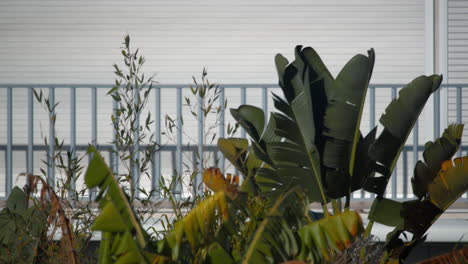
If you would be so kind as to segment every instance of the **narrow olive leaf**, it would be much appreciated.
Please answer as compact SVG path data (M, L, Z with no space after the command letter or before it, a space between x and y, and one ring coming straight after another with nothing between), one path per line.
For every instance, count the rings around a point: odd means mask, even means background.
M444 132L443 135L434 142L429 141L425 145L425 149L423 153L424 162L418 161L415 168L414 176L411 180L414 194L420 198L426 197L427 191L427 187L429 183L433 181L440 169L443 161L450 160L455 154L458 151L463 131L463 125L454 125L449 126Z
M399 97L393 100L386 109L384 114L381 116L380 121L384 129L370 149L370 154L371 158L383 166L386 172L384 176L387 181L377 190L384 190L394 168L405 142L409 135L424 106L430 95L438 89L442 80L442 76L438 75L420 76L404 87L399 93ZM377 195L383 195L380 191Z

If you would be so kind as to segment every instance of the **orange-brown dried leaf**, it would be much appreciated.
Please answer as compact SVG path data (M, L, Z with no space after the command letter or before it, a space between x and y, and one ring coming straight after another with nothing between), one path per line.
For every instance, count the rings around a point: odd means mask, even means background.
M232 177L228 174L227 178L222 174L219 168L209 168L204 171L203 176L203 181L206 186L211 190L216 193L217 192L223 191L230 196L236 196L237 192L239 178L236 174ZM231 182L232 179L232 184Z

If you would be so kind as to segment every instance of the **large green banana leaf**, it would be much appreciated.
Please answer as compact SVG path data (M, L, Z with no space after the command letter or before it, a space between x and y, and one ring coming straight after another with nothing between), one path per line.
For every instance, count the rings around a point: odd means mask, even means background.
M327 201L322 182L324 178L330 187L326 190L329 197L336 198L347 195L351 189L351 176L354 172L354 165L359 144L361 148L358 154L367 153L363 148L369 145L373 141L361 139L359 127L367 89L374 63L374 50L369 50L369 56L357 55L348 62L335 81L316 52L312 48L297 46L295 50L295 60L291 63L279 53L275 58L279 81L286 100L274 94L274 103L279 113L272 113L268 125L264 125L264 113L258 108L246 105L231 110L232 115L252 138L252 146L256 156L271 167L266 170L258 170L255 179L261 190L271 193L282 193L290 188L292 183L302 185L312 201ZM360 163L355 170L362 172L365 165L364 159L359 159ZM353 181L361 183L362 179ZM271 135L272 130L276 136Z
M425 150L423 154L425 162L419 161L415 169L415 173L412 179L414 193L420 199L399 203L392 201L394 208L401 207L400 212L401 220L397 219L396 213L391 216L384 212L389 212L389 207L383 206L377 210L371 211L369 218L374 221L384 223L392 220L396 227L393 232L389 234L387 241L387 248L390 252L390 256L397 256L402 259L406 257L411 249L419 242L424 240L424 235L430 227L449 207L454 202L468 190L468 157L457 158L452 161L451 159L458 149L462 135L463 125L450 125L444 132L442 137L433 142L427 142ZM413 234L410 242L404 244L399 237L405 230Z
M419 161L416 165L413 178L411 180L414 194L421 199L427 195L427 188L437 175L441 168L443 161L451 160L459 148L464 125L451 125L444 131L443 135L434 142L430 141L426 143L423 155L425 162Z
M149 260L144 256L143 250L146 246L146 241L144 237L143 231L128 201L126 196L115 179L111 169L108 167L100 153L91 145L88 150L93 156L86 172L85 177L85 182L89 188L99 187L100 191L97 199L99 202L101 211L92 226L92 229L102 231L102 237L100 245L99 263L105 264L108 263L149 263Z
M424 161L418 161L415 168L413 178L411 179L414 193L420 199L428 198L428 186L435 186L442 187L443 185L438 181L434 182L441 169L443 162L452 158L458 150L463 130L463 125L451 125L444 131L443 135L434 142L427 142L423 153ZM373 204L369 214L369 219L382 224L390 226L399 226L404 221L400 213L403 209L402 203L379 197L377 197ZM412 208L418 207L418 200L405 203L406 207L410 206ZM451 200L454 198L449 195L444 195L444 198ZM424 208L430 209L431 205L426 204ZM463 184L458 185L463 189ZM438 207L442 210L446 210L442 207ZM437 214L438 210L432 210ZM443 191L441 188L436 190ZM458 183L456 180L454 183Z
M393 232L387 237L387 248L391 256L402 259L406 258L413 247L420 242L424 240L424 235L431 226L444 212L452 204L462 195L468 191L468 156L461 158L456 158L453 162L449 160L442 163L441 169L437 175L427 186L427 196L421 200L416 200L404 202L400 214L402 216L404 223L397 226ZM406 230L414 235L408 243L403 243L399 237Z
M378 165L376 169L383 177L372 177L367 180L363 188L382 197L395 165L407 139L422 110L430 95L438 89L442 80L442 76L438 75L432 75L430 76L421 76L417 78L404 87L399 93L399 97L393 100L386 109L384 114L381 116L380 121L384 129L370 149L370 156Z
M373 68L375 55L373 50L371 49L368 57L361 55L354 56L344 67L338 75L332 86L328 96L328 105L326 108L324 119L324 127L325 145L323 151L323 164L325 167L326 173L325 177L326 181L327 194L332 198L337 198L342 197L350 192L350 183L354 167L356 157L356 153L361 135L359 129L363 111L366 94Z

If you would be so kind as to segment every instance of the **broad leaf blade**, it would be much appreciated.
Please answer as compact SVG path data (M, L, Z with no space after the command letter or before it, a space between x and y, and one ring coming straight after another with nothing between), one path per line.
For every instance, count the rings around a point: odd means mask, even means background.
M385 174L383 175L386 180L379 187L369 191L379 190L378 195L382 195L404 145L429 96L438 89L442 80L442 76L436 75L430 76L420 76L404 87L399 93L399 97L393 100L386 109L380 120L384 129L370 149L370 155L372 159L381 164L384 168Z

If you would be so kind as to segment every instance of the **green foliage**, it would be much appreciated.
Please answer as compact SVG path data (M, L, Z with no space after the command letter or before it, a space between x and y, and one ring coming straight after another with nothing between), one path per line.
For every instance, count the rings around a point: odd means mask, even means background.
M58 195L46 181L39 176L22 174L26 179L26 185L24 191L16 187L12 190L5 207L0 214L0 258L1 262L10 263L18 262L23 263L53 263L62 262L66 259L68 263L74 264L86 259L81 257L77 251L79 247L76 242L78 239L72 228L70 221L64 209L66 204L62 203ZM61 235L56 237L57 230L60 230Z
M130 38L127 34L124 39L124 45L121 49L124 64L124 68L120 68L117 64L114 64L116 78L114 87L109 90L107 94L111 96L117 105L111 117L113 127L115 132L112 143L116 146L112 153L118 156L119 162L125 170L117 175L120 181L130 184L128 192L132 201L137 200L146 203L153 195L154 189L150 192L144 189L139 187L138 183L141 177L146 177L150 178L149 171L154 153L158 150L159 146L155 140L155 134L151 132L150 126L153 122L149 110L144 116L145 106L147 105L154 80L154 76L146 77L142 69L145 62L145 58L139 54L139 50L132 50L130 44ZM146 141L145 147L140 148L138 145ZM146 212L138 212L140 217ZM140 119L145 121L140 123ZM140 193L144 195L142 199Z
M262 222L259 223L254 234L242 259L242 263L272 263L283 262L296 257L299 251L299 242L294 231L302 224L303 219L301 219L302 202L301 197L291 190L276 201L272 207L268 209ZM288 202L288 198L297 201L296 205ZM292 215L293 219L287 219L286 214Z
M135 215L125 194L116 180L110 168L109 168L100 154L94 147L90 146L88 150L93 156L85 175L85 182L89 188L99 187L100 191L97 198L101 211L93 224L92 229L102 231L102 237L100 249L99 263L148 263L141 251L146 245L146 241L144 237L143 231Z
M170 248L170 257L175 261L187 258L189 254L197 251L203 248L208 248L217 251L212 254L220 254L221 250L220 248L214 249L212 248L216 231L220 228L220 224L228 219L228 209L227 198L224 192L219 192L214 195L208 197L176 223L173 230L169 232L164 240L160 241L158 247L162 249L160 253L164 253L164 248ZM190 247L190 252L185 252L183 244L187 242ZM194 255L195 259L200 256Z
M368 179L364 185L364 189L370 192L376 193L378 196L382 196L406 141L424 106L430 95L438 89L442 81L442 76L436 75L430 76L421 76L417 78L400 90L399 97L393 100L386 109L380 120L384 129L369 150L369 155L376 165L375 170L383 177L373 177Z
M441 138L438 139L434 142L427 142L423 153L424 161L418 161L415 168L414 176L411 180L414 194L421 199L427 196L427 191L428 185L432 182L439 172L444 161L452 159L459 147L461 140L464 125L450 125L444 132Z
M376 222L390 226L395 226L395 230L388 235L386 245L389 257L399 259L405 259L414 246L425 240L425 234L430 227L444 212L449 206L468 190L468 157L458 158L451 160L457 151L462 137L463 125L451 125L444 131L443 135L434 142L427 142L423 153L424 161L418 161L414 171L414 177L412 178L413 192L419 199L401 203L383 198L377 198L374 202L373 206L369 214L369 219ZM409 243L404 243L400 236L406 232L412 233L412 237Z
M355 241L358 236L361 235L364 230L361 218L357 212L352 211L348 211L325 218L302 227L298 232L302 242L302 248L298 259L318 263L325 261L330 261L340 254Z
M204 184L216 193L197 201L191 211L184 213L181 203L171 200L177 220L159 241L153 242L144 234L124 193L98 152L92 149L94 156L86 176L86 182L90 187L99 186L101 191L99 196L101 212L93 227L103 231L100 262L119 261L123 263L219 263L223 261L230 263L273 263L301 260L316 263L328 263L352 260L345 253L348 248L369 240L360 236L369 236L373 221L396 227L388 236L385 255L380 251L373 260L396 262L407 257L409 252L423 237L430 226L468 187L468 158L450 160L456 151L460 142L462 126L452 126L447 129L442 138L427 144L423 162L419 162L412 180L414 192L419 199L402 203L383 198L383 194L401 151L410 132L430 95L439 88L442 76L420 76L404 87L387 108L381 119L384 131L377 137L375 127L365 137L359 129L367 89L374 65L374 52L370 49L368 56L358 55L352 58L334 79L314 49L297 46L294 61L290 63L281 55L276 56L275 61L284 98L274 94L275 111L266 123L264 112L257 107L246 105L231 110L231 114L250 136L250 140L236 138L218 139L218 148L245 178L239 188L230 175L223 176L217 168L206 169L200 156L198 168L205 168L203 175ZM362 188L378 195L369 214L370 224L365 233L359 213L348 210L351 192ZM311 202L321 202L324 215L317 220L308 207ZM191 89L193 94L203 98L212 86L204 84ZM399 236L405 232L413 233L410 243L404 244ZM346 197L346 207L343 211L337 198ZM196 117L205 118L209 107L201 114L191 111ZM175 125L174 119L167 118L170 131ZM331 201L334 211L331 216L326 206ZM373 247L363 246L360 250L368 250Z
M47 227L47 213L38 206L40 205L34 205L28 208L28 197L19 187L14 187L6 202L6 207L0 213L0 250L2 253L0 256L0 262L5 263L11 263L15 262L24 263L33 263L42 237Z

